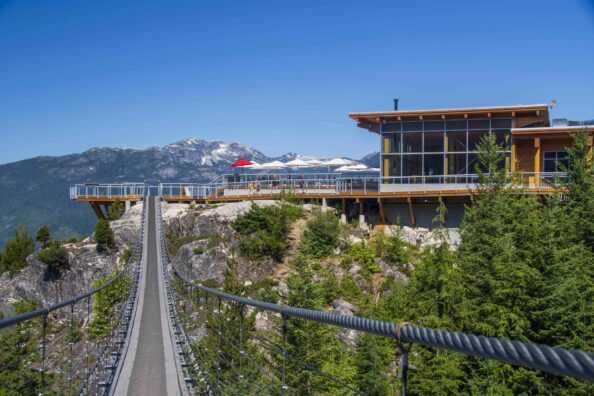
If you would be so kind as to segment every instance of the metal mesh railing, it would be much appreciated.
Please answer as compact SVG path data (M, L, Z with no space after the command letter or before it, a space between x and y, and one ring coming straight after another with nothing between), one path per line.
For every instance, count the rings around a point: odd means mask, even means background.
M62 394L66 395L85 394L106 395L110 393L114 379L122 361L121 357L128 346L129 335L133 319L131 315L137 300L138 282L141 268L140 264L142 255L146 208L143 208L142 220L139 239L133 248L132 256L102 285L82 294L55 304L0 320L0 336L9 339L17 337L21 343L3 350L0 359L0 369L5 374L4 378L10 378L9 372L13 371L15 375L28 378L16 392L27 394ZM28 355L22 356L22 344L32 345ZM0 384L0 388L9 389L13 384ZM13 361L18 358L18 365Z

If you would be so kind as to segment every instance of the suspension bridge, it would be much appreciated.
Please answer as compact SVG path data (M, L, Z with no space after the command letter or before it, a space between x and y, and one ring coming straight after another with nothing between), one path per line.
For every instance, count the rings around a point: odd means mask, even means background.
M594 354L579 351L422 327L406 323L394 323L276 304L227 293L198 284L188 272L180 269L170 257L166 243L159 196L145 196L136 197L145 202L138 241L131 259L117 270L110 280L86 293L58 303L1 320L0 327L3 333L16 332L21 335L29 329L38 340L32 343L37 352L20 363L35 394L146 395L292 394L296 393L287 380L290 370L308 371L316 384L329 383L342 394L365 394L365 389L356 389L332 375L292 354L287 347L287 327L293 321L308 321L394 339L402 387L398 394L407 395L408 355L410 348L419 345L452 351L588 381L594 381ZM274 326L264 333L249 331L249 318L258 312L267 314ZM254 355L261 350L266 360ZM189 336L198 329L201 336ZM223 369L233 375L223 377ZM207 335L212 342L203 343Z

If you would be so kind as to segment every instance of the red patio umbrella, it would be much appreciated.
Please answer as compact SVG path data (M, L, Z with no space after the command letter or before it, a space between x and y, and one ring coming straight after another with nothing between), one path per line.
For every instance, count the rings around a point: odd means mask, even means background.
M232 165L231 163L231 167L241 167L254 164L252 162L243 158L241 158L235 162Z

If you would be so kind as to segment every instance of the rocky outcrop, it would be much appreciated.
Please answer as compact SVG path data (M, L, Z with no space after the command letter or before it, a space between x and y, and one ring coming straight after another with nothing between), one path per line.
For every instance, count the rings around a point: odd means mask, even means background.
M9 279L8 273L4 273L0 282L0 293L2 297L0 301L0 312L6 316L13 315L13 303L19 300L36 301L42 306L49 305L85 292L91 288L94 280L103 279L110 275L116 267L117 257L113 255L105 255L97 253L96 244L86 243L82 244L67 244L68 256L68 265L66 269L58 273L52 273L48 266L37 259L36 255L31 255L27 258L28 266Z
M183 245L176 254L174 260L179 269L192 278L202 280L213 280L219 284L222 282L224 273L228 266L228 262L231 258L236 261L240 279L244 281L255 281L269 275L276 265L271 259L254 262L239 255L239 241L236 237L231 227L231 222L251 208L252 202L245 201L225 204L213 207L198 206L193 210L190 205L162 203L163 218L166 226L166 233L171 238L192 236L200 239ZM274 205L278 202L265 200L255 203L261 206Z
M142 205L137 205L124 214L120 220L110 223L115 236L119 251L111 254L98 253L94 242L91 237L83 241L64 245L68 256L68 262L61 271L52 270L48 265L38 260L36 254L30 255L27 259L28 265L11 278L8 273L4 273L0 279L0 312L6 317L14 314L13 304L19 300L35 301L42 306L53 304L90 290L93 286L93 281L106 278L112 274L117 267L120 255L125 249L134 245L139 235Z
M137 243L140 231L140 224L142 216L143 206L141 202L128 209L124 215L118 220L111 222L110 226L113 230L117 245L121 248L132 247Z
M438 247L445 239L453 250L457 250L460 243L460 236L458 228L446 228L441 236L439 230L420 227L398 226L393 226L391 227L385 227L384 232L389 235L397 235L404 241L417 246L422 250L426 248Z

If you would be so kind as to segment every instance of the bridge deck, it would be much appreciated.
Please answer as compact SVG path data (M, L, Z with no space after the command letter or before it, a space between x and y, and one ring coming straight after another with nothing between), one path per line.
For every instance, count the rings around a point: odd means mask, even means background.
M134 325L138 327L132 330L131 351L124 362L125 372L116 386L114 394L118 396L131 395L138 395L173 396L186 394L186 386L180 383L173 351L172 341L165 302L165 298L158 244L159 240L156 226L155 199L148 199L147 228L144 243L144 265L145 273L141 280L145 282L140 287L141 296L138 306L141 311L140 318L136 319Z

